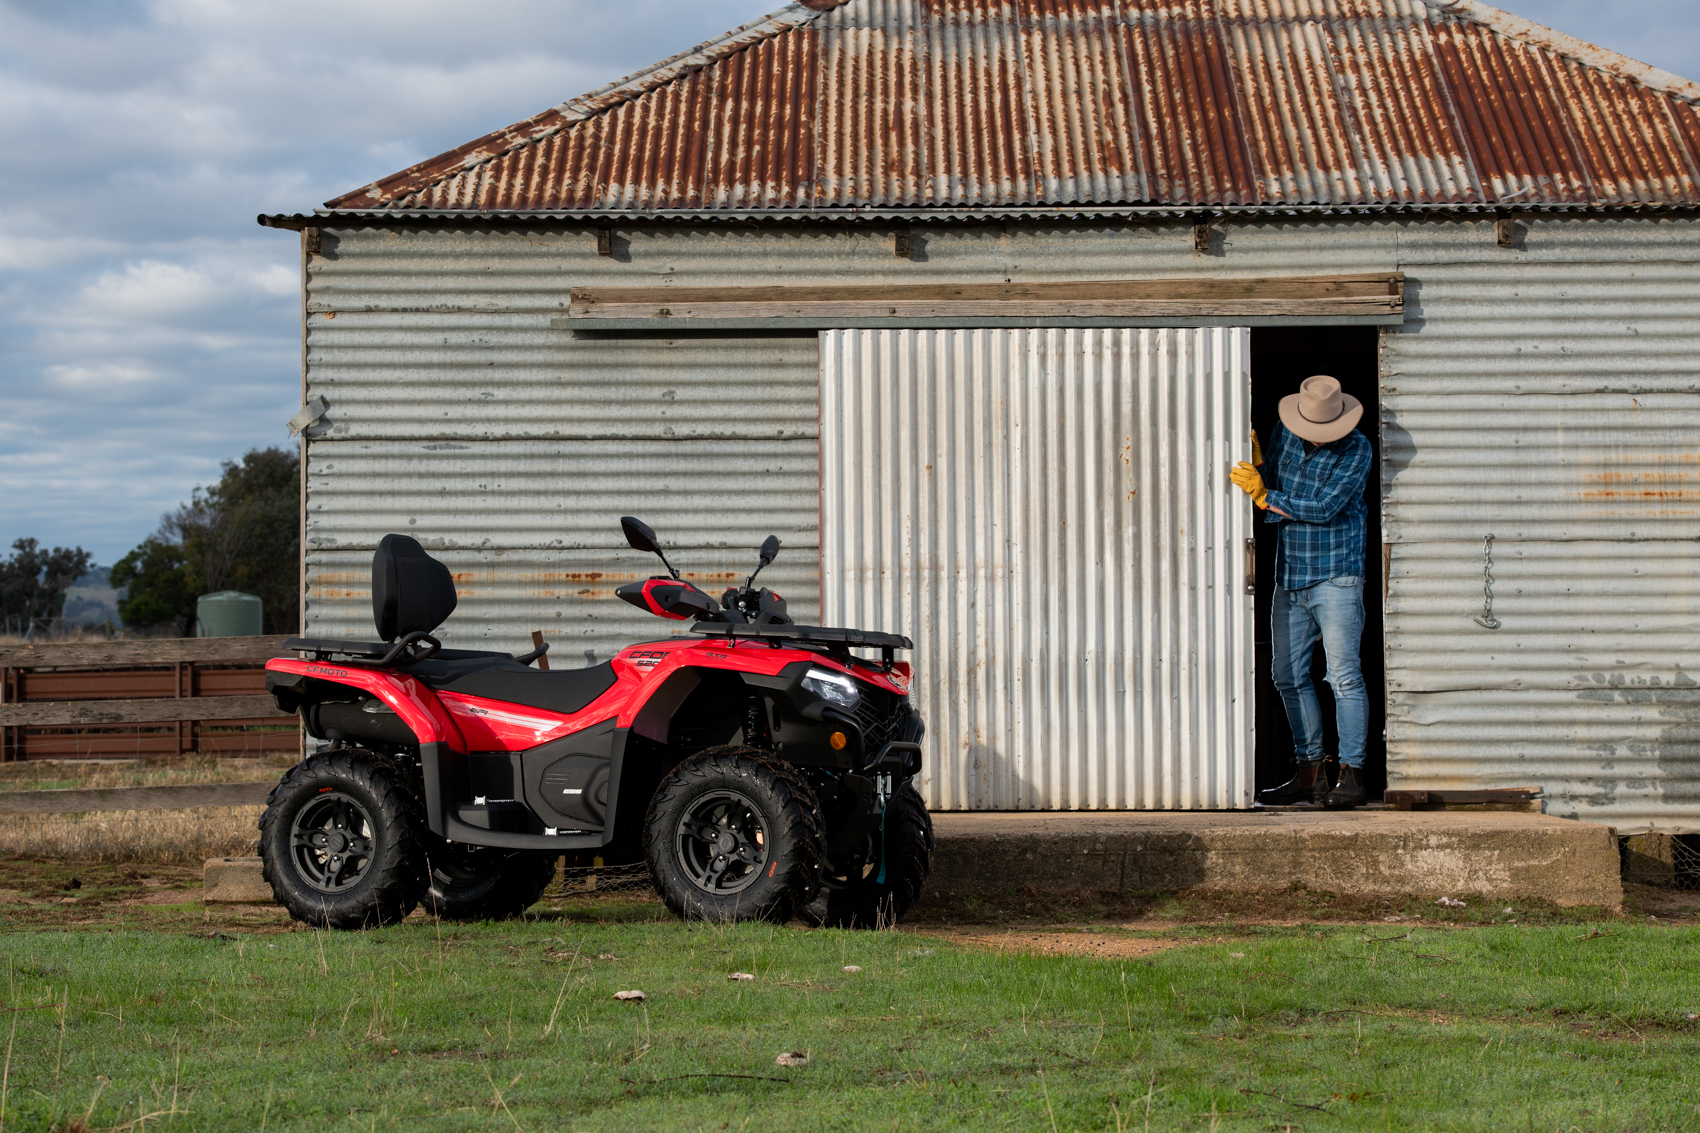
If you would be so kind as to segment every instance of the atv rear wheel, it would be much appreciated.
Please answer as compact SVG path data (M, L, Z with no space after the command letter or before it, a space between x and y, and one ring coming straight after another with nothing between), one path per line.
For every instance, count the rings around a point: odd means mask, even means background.
M450 920L502 920L517 916L536 903L553 878L559 855L539 852L470 848L432 837L427 852L430 886L422 901L426 913Z
M801 913L802 919L816 926L850 928L878 928L894 926L918 897L932 867L935 840L931 818L919 793L906 783L888 801L880 829L870 834L868 850L849 859L848 868L836 876L830 868L817 897Z
M644 833L646 858L657 889L667 906L685 920L784 922L815 896L824 854L819 805L806 781L791 766L751 747L725 747L706 750L680 763L660 784L647 810Z
M396 923L412 912L427 884L417 839L421 829L389 767L360 752L341 751L311 758L289 770L268 797L266 810L260 817L262 873L277 900L295 919L321 927L353 929Z

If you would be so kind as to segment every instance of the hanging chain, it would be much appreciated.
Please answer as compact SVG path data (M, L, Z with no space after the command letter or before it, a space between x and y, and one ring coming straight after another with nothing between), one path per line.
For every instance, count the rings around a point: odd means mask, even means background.
M1484 595L1482 616L1472 618L1477 624L1489 629L1499 629L1502 623L1494 617L1492 610L1493 595L1492 590L1493 577L1491 573L1492 561L1491 555L1494 536L1490 533L1483 538L1483 587Z

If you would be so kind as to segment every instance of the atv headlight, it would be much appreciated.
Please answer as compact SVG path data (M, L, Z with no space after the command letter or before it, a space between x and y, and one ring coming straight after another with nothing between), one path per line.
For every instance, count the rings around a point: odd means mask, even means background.
M860 700L860 693L856 686L856 682L849 677L839 673L819 668L811 668L802 681L802 686L830 703L849 709L854 707Z

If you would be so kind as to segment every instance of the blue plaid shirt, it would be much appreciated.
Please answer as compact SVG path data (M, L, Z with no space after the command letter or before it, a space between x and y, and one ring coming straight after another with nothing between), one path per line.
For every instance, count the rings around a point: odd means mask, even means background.
M1278 424L1260 470L1268 494L1264 522L1282 524L1276 558L1276 585L1287 590L1301 589L1331 578L1363 575L1366 558L1367 509L1362 495L1374 460L1370 441L1356 429L1337 441L1315 447L1307 457L1303 439Z

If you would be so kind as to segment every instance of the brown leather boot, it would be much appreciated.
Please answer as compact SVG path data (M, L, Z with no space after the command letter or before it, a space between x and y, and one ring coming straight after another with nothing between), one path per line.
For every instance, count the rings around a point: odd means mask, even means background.
M1323 805L1329 808L1353 808L1363 805L1366 800L1363 774L1361 770L1342 765L1338 782L1332 791L1328 793L1323 801Z
M1327 777L1321 773L1322 761L1299 762L1294 777L1282 785L1267 789L1258 795L1257 802L1264 806L1320 805L1328 789Z

